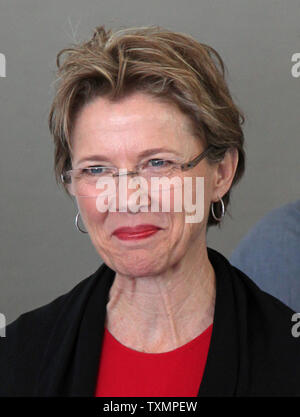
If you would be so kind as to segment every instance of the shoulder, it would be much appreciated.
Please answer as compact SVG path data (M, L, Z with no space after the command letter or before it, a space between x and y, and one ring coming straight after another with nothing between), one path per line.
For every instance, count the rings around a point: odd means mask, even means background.
M274 296L260 288L260 287L252 278L235 266L225 257L220 253L209 248L210 254L213 253L214 261L214 266L217 266L220 275L226 276L228 282L230 282L237 304L239 300L243 302L240 306L238 303L239 310L245 314L249 314L248 319L254 318L271 317L284 320L288 319L290 320L294 312L291 308Z
M0 338L0 396L11 395L28 395L33 386L44 351L54 328L68 315L68 320L72 320L72 315L79 311L83 300L93 286L95 274L101 273L102 264L99 269L94 273L81 281L65 294L61 295L50 302L44 305L22 314L15 320L6 327L5 336ZM16 385L16 381L18 381L18 386L22 388L22 393Z
M267 227L269 225L275 225L275 223L278 227L283 226L291 223L292 222L298 222L300 217L300 200L296 201L291 203L288 203L282 206L275 208L271 210L262 217L256 224L253 229L253 230L259 227L263 227L263 226Z
M57 297L53 300L46 304L21 314L18 318L9 324L6 329L6 336L5 340L9 341L15 336L22 334L29 336L36 334L36 330L42 331L45 330L52 325L62 310L67 306L74 305L89 287L92 282L94 274L82 280L67 292Z
M219 327L225 325L224 321L230 321L226 326L231 332L228 336L236 340L239 352L239 375L244 384L241 390L249 395L300 395L299 381L300 377L300 363L299 359L300 349L300 320L292 309L275 297L264 291L246 274L231 264L223 255L214 251L213 258L218 271L220 286L225 297L220 294L219 300L222 305L218 307L216 299L216 308L222 311L223 315L220 319ZM232 311L231 316L225 315L228 310Z
M238 246L234 251L230 259L234 262L242 252L251 253L258 253L262 244L265 251L281 245L283 241L290 246L292 246L296 239L299 244L300 234L300 200L277 208L270 211L255 224L240 242ZM273 240L268 242L268 238Z
M248 354L249 366L249 378L254 394L265 393L272 395L300 395L299 379L300 375L300 364L299 360L300 348L300 318L298 314L285 304L275 297L259 288L247 275L232 265L232 277L237 295L236 300L240 317L240 335L245 338L244 349Z
M266 291L277 297L292 308L298 309L300 304L299 301L300 287L299 283L300 259L299 255L300 237L300 200L294 203L291 203L273 210L258 222L239 243L230 256L230 262L248 275Z

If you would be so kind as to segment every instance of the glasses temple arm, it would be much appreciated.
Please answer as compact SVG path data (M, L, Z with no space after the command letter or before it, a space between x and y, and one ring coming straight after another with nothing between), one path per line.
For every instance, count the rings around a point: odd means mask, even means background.
M181 165L181 169L183 170L187 170L192 168L198 164L202 159L206 157L209 152L211 148L211 146L208 146L206 150L194 159L193 160L188 162Z

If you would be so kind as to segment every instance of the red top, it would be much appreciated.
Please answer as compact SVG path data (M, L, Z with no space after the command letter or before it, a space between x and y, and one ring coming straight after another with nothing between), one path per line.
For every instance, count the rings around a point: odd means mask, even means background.
M113 337L109 331L105 328L97 383L95 393L96 397L175 397L185 396L196 397L198 393L204 370L212 331L212 324L205 331L191 341L180 347L171 351L160 353L150 353L140 352L127 347L122 344Z

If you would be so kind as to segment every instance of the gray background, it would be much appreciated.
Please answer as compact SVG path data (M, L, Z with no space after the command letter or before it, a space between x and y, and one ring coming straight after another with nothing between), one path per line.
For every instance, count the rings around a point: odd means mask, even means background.
M7 78L0 78L0 104L1 142L0 165L1 209L0 310L10 322L24 312L47 303L67 291L94 271L102 262L88 238L76 231L73 223L77 208L56 186L53 173L53 148L47 125L47 118L52 96L56 53L71 43L89 38L95 26L102 25L114 28L155 24L190 34L199 40L214 47L224 59L229 75L227 79L234 98L246 114L247 120L244 128L246 140L247 164L245 177L232 193L231 218L227 215L221 230L214 228L209 233L208 245L218 250L228 257L243 235L269 210L299 198L299 133L300 79L291 76L291 55L300 51L300 0L187 0L53 0L49 1L19 0L0 0L0 52L7 56Z

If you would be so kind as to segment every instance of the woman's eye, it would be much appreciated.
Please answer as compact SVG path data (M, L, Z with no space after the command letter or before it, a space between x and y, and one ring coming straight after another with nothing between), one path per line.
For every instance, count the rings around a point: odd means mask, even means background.
M152 164L151 168L152 167L157 168L163 168L173 163L170 161L159 159L152 159L147 162Z
M91 176L103 174L105 171L105 167L92 167L85 169L83 172L89 175L93 175Z

